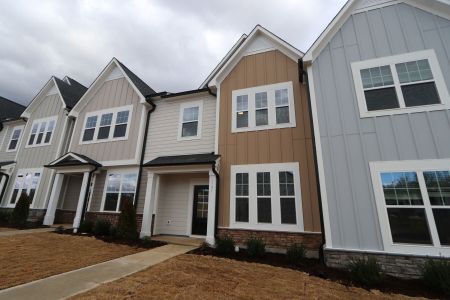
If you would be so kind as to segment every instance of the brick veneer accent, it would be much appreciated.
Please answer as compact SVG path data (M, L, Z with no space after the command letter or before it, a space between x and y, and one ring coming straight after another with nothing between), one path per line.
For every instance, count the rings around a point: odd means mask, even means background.
M321 233L305 233L287 232L265 231L261 231L241 229L236 229L218 228L218 236L221 237L227 236L231 236L237 244L244 245L247 240L251 237L254 237L263 239L267 247L272 248L285 249L293 244L303 244L306 249L312 251L318 251L320 247L321 243Z
M100 219L109 221L112 225L117 225L120 214L118 213L95 212L87 212L85 218L86 220L90 220L94 221ZM137 229L139 233L141 229L141 227L143 214L137 214Z
M27 220L30 222L42 223L43 220L46 212L46 209L30 209L29 211L29 215ZM0 210L1 212L12 213L13 209L14 208L0 208Z
M342 268L346 268L350 261L354 259L366 258L372 257L376 259L386 274L401 278L411 279L420 278L421 268L426 261L431 257L410 255L376 253L370 252L360 252L340 250L324 249L325 262L328 267ZM450 260L447 258L433 258L433 260Z
M76 212L74 211L57 209L55 212L55 215L54 224L73 224L73 222L75 215Z

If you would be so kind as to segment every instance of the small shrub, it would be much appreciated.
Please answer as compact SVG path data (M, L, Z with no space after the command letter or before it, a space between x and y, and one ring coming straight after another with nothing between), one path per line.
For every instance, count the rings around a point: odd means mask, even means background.
M226 236L222 238L217 238L216 243L216 252L220 255L230 255L234 253L235 247L235 243L234 239L230 236Z
M142 242L141 242L144 247L149 247L153 244L152 243L151 237L147 236L145 236L142 238Z
M286 253L288 261L292 264L298 264L304 259L306 255L306 251L305 247L301 244L294 244L290 246L289 246Z
M26 226L28 217L29 215L29 207L31 203L29 197L26 193L22 193L19 199L16 204L14 209L10 217L10 225L15 226L13 227L23 228Z
M7 224L9 222L11 213L8 211L0 211L0 224Z
M136 212L132 201L124 201L122 205L117 227L117 236L124 239L131 240L136 240L138 237Z
M94 222L91 220L85 220L80 224L79 231L81 233L88 233L88 234L92 233L94 225Z
M253 237L249 239L248 239L246 243L247 249L247 253L252 257L262 257L265 253L266 249L265 248L265 244L264 242L261 238L257 238Z
M373 287L377 285L381 282L383 274L381 267L378 263L375 258L370 257L367 259L356 259L351 261L348 267L352 278L356 282L367 287Z
M450 262L443 260L428 260L424 265L422 269L422 279L426 286L433 290L437 290L443 293L448 296L450 296Z
M94 235L99 236L104 236L109 235L110 231L111 223L108 221L103 219L100 219L96 220L94 225L93 230Z
M55 230L55 232L59 234L63 234L65 231L65 230L64 226L58 226Z
M110 236L113 237L118 237L118 231L117 226L112 225L110 228L109 233Z

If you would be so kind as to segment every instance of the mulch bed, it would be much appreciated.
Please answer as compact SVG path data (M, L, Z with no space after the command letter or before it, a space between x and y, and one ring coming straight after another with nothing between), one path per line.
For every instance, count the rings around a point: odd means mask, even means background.
M327 267L317 259L304 258L301 263L296 265L289 262L285 254L269 253L265 253L263 257L259 258L255 258L248 255L245 249L240 249L240 251L231 255L219 255L213 248L207 247L201 247L188 253L198 255L223 257L239 261L258 263L278 267L287 268L304 272L316 277L329 280L351 287L357 287L369 290L368 288L352 280L350 273L346 270ZM385 293L400 294L415 297L446 299L446 296L435 291L431 291L426 287L422 281L418 279L412 280L401 279L387 275L384 275L382 283L374 289Z

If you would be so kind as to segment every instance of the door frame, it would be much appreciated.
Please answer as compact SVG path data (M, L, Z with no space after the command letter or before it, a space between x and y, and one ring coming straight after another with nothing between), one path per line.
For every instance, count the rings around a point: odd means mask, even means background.
M189 212L188 214L187 221L187 227L186 225L187 230L186 235L192 237L199 237L203 238L207 235L192 235L192 226L193 208L194 190L194 186L199 185L205 185L209 187L209 182L208 178L203 178L205 179L199 178L195 178L197 179L192 179L190 180L189 189L189 195L187 208Z

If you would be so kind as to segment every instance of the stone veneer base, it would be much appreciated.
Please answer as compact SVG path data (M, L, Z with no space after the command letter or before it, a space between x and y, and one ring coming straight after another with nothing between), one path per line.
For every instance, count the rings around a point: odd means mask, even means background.
M415 279L421 277L421 268L426 261L430 259L437 260L443 260L441 259L449 260L449 258L440 258L423 256L396 254L380 253L360 251L361 252L344 250L328 249L324 249L325 262L327 266L337 268L346 268L351 260L364 258L365 259L371 257L375 258L382 268L384 273L395 277L407 279Z
M218 237L231 236L238 245L244 245L249 238L254 237L263 239L268 249L274 252L279 252L283 253L290 246L294 244L303 244L308 251L309 256L317 257L322 240L321 233L306 233L270 231L264 231L240 229L219 228L217 233Z

